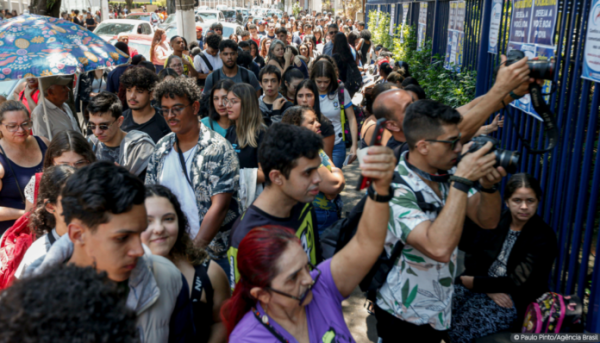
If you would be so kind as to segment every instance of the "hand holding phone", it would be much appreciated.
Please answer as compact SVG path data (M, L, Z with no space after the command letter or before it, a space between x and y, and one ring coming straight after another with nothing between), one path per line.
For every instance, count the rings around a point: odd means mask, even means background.
M380 146L383 135L385 129L383 125L386 121L385 117L377 120L374 132L369 146ZM366 188L370 186L371 182L370 178L366 178L361 175L358 182L356 189L359 191Z

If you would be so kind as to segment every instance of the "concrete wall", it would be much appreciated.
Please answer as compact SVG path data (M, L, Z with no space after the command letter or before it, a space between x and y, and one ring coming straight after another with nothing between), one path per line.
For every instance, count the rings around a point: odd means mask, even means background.
M5 0L0 0L0 9L4 10L5 9L16 10L19 14L23 14L23 10L28 10L28 8L30 1L28 0L11 0L13 1Z

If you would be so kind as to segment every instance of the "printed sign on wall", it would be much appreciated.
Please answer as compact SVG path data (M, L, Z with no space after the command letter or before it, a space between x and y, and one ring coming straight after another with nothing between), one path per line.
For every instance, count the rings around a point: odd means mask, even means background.
M510 29L508 51L515 49L523 51L529 59L537 57L541 60L549 60L555 57L554 35L557 15L557 8L558 0L513 0L513 4L511 25ZM512 102L511 105L520 109L541 121L541 117L536 113L531 103L530 95L526 95L520 99ZM542 89L543 93L549 93L551 86L551 82L546 81Z
M582 77L591 81L600 82L600 0L593 0L593 1L588 22L588 26L584 54L584 61Z

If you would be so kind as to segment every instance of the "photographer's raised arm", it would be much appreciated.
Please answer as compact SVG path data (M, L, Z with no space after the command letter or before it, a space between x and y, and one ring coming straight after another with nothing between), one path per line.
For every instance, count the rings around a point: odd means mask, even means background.
M502 64L498 71L496 81L491 89L486 94L475 99L470 103L457 109L464 119L459 124L459 129L462 134L462 142L468 142L491 115L504 107L503 103L507 104L515 100L508 94L512 91L518 95L525 95L528 91L529 83L534 81L529 78L529 67L525 58L509 66L505 66L506 57L503 54L501 58Z
M425 221L416 226L407 236L407 244L412 246L424 254L436 261L446 263L449 261L454 250L458 244L461 236L468 205L467 199L468 197L467 193L455 188L452 185L449 190L445 205L440 213L434 221ZM492 147L492 143L487 143L484 147L472 153L466 154L459 164L454 175L475 182L488 174L495 164L495 158L494 154L487 154ZM463 153L469 148L466 145Z
M479 192L468 199L467 213L468 217L480 227L484 229L495 229L498 225L501 215L501 203L502 201L499 190L493 193ZM484 189L490 189L496 184L500 182L503 177L507 175L506 171L501 167L492 168L488 174L480 179L479 182Z

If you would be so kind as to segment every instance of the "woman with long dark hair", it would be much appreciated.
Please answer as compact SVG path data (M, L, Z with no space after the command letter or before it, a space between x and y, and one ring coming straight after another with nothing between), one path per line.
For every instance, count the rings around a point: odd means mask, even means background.
M230 342L353 342L352 337L344 320L341 304L351 293L372 267L383 250L389 216L389 206L387 202L376 202L368 197L356 234L345 247L332 257L316 266L310 264L307 254L302 247L302 243L293 230L277 226L259 227L253 229L242 239L237 252L239 278L232 297L223 307L222 316L228 331ZM391 194L390 185L395 165L391 150L381 147L372 147L363 161L362 175L372 179L377 194Z
M297 86L300 82L304 80L305 78L303 74L299 69L295 68L289 68L282 74L282 80L280 89L280 93L290 102L294 102L294 98L296 93Z
M313 109L321 126L321 135L323 138L324 150L330 160L332 160L334 144L335 144L335 130L330 120L321 114L319 95L318 89L314 81L310 79L307 79L300 82L296 88L296 92L293 103L296 105L307 106Z
M360 32L360 39L356 45L356 49L361 52L361 61L363 65L364 66L368 66L366 65L370 62L368 59L371 50L372 44L371 39L371 35L370 31L365 29Z
M318 89L320 101L320 107L322 114L331 121L335 129L335 143L332 155L334 164L337 168L342 168L346 155L346 142L350 139L344 131L344 126L347 120L350 129L349 133L351 137L350 158L348 163L352 163L356 158L356 153L358 140L357 129L357 123L352 104L351 98L349 92L344 88L339 86L334 66L329 62L325 60L320 60L316 62L311 70L310 77L316 84Z
M286 50L286 44L278 39L274 39L271 44L269 49L268 54L265 60L267 65L276 65L279 69L282 74L292 63L293 56L288 52Z
M227 105L227 95L234 84L234 82L228 79L222 79L217 82L210 92L209 105L209 113L207 117L201 119L202 124L224 137L226 136L228 130L232 124L232 121L228 118Z
M142 242L151 250L153 254L167 258L180 270L188 284L191 311L193 312L194 324L196 331L195 342L203 343L208 342L225 342L226 336L225 328L219 314L223 303L230 297L229 285L226 273L220 266L209 258L206 251L193 247L192 241L188 233L188 221L177 198L167 187L160 185L151 185L146 187L146 194L145 205L148 217L148 227L141 235Z
M339 32L334 36L334 41L333 45L332 56L337 66L339 73L339 78L343 83L347 83L347 72L348 68L356 67L356 61L346 37L343 33ZM351 98L354 94L350 94Z
M265 62L264 58L260 55L260 51L257 43L252 39L249 40L250 46L250 53L253 59L253 62L257 63L261 69L265 66Z
M453 342L462 343L472 342L479 338L499 331L520 329L528 305L549 290L548 283L554 261L559 252L555 231L536 213L542 197L542 191L538 181L530 174L520 173L512 176L505 185L504 196L507 209L502 214L497 228L493 230L485 230L478 227L473 222L466 223L459 247L466 252L465 263L465 270L454 285L454 294L452 300L452 324L449 334Z

